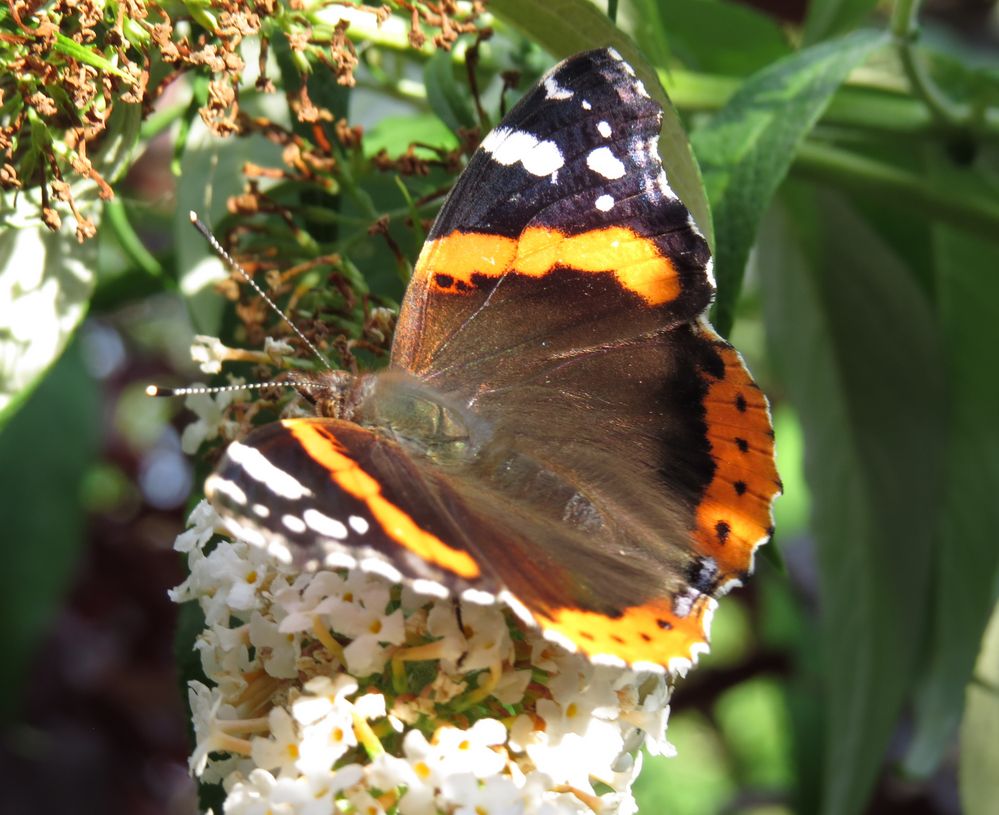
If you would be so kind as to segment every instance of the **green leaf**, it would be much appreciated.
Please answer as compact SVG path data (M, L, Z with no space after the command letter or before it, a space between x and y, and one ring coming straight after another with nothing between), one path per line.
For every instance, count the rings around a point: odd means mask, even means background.
M810 44L848 31L856 27L873 12L879 0L811 0L808 5L808 11L804 26L804 41Z
M0 520L9 555L4 564L5 589L0 597L0 613L5 623L0 628L0 648L5 657L0 662L0 719L7 719L19 710L26 668L58 606L74 570L84 538L84 518L80 490L85 472L95 459L98 445L99 412L97 387L84 368L76 345L70 347L27 401L23 410L13 417L0 434L0 472L5 473Z
M493 13L524 33L556 57L564 58L578 52L612 45L634 68L650 94L664 108L663 124L659 147L670 185L685 204L696 222L709 241L713 242L711 211L706 200L700 174L681 121L665 93L653 68L642 55L633 41L592 4L583 0L552 0L540 4L533 0L492 0L489 7Z
M810 197L796 188L787 208L794 216L773 215L758 246L771 354L786 389L801 418L806 440L806 472L812 496L813 526L819 554L825 727L822 808L824 815L851 815L862 809L878 771L902 704L917 674L926 624L933 537L941 503L946 413L943 368L934 316L913 275L862 220L836 197Z
M403 154L412 143L419 143L449 149L458 148L458 142L453 132L436 116L428 114L382 116L375 125L364 132L363 147L366 158L373 156L383 149L393 158Z
M424 67L424 82L427 94L427 100L434 113L453 131L475 127L478 123L470 97L467 82L460 82L455 78L453 55L448 51L437 51Z
M86 313L94 287L96 242L80 245L66 228L55 234L35 221L31 226L8 226L0 232L0 303L4 304L0 309L0 427L10 417L61 353ZM21 195L11 222L34 220L36 203Z
M965 815L989 815L995 811L996 800L999 796L999 775L995 772L999 764L999 644L999 605L993 612L981 647L975 679L968 688L965 712L961 730L960 748L961 758L959 775L961 799Z
M935 577L928 657L916 699L916 736L905 762L911 773L926 774L932 772L950 745L961 716L963 690L971 674L982 635L994 602L999 556L993 533L999 523L999 380L993 375L995 350L999 347L999 322L995 317L999 293L999 244L937 224L932 231L937 274L935 282L948 365L951 411L946 468L944 513L941 521L933 573ZM953 166L944 156L932 156L927 173L932 182L953 189L960 176L977 178L980 194L995 194L996 174L984 161L971 169Z
M54 50L106 73L109 73L131 83L134 81L130 75L118 68L95 49L81 44L61 33L57 33Z
M746 264L760 221L772 197L788 171L798 145L810 131L851 69L861 63L885 38L874 32L860 32L841 39L808 49L776 63L747 80L723 108L691 136L714 215L716 235L715 268L719 288L712 321L723 335L730 332Z
M755 72L788 54L790 47L784 31L774 19L748 6L722 0L685 0L681 3L652 0L632 0L635 11L630 25L621 26L635 38L642 50L658 59L666 49L689 69L701 72L740 76ZM658 40L665 40L665 45L658 45Z
M225 306L224 301L214 289L214 285L227 277L228 272L206 243L192 228L188 214L193 209L210 228L227 215L227 199L242 192L244 181L242 169L246 162L267 166L280 167L282 163L279 147L258 134L240 140L238 150L232 149L234 145L211 134L198 119L192 125L180 163L180 170L176 188L176 206L172 236L176 254L175 258L180 290L191 313L196 333L218 335Z

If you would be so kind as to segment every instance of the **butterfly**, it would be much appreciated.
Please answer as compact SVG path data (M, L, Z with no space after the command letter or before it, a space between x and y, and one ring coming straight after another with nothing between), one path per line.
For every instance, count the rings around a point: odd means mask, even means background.
M715 332L705 317L715 291L708 245L666 179L657 148L662 111L618 52L605 48L572 56L549 71L483 140L455 185L428 235L404 297L387 369L370 374L322 373L316 418L289 418L260 427L230 446L206 484L206 493L235 535L308 568L361 567L436 596L505 603L549 638L598 662L681 672L704 650L716 597L749 575L755 550L773 535L771 504L780 491L768 403L735 349Z

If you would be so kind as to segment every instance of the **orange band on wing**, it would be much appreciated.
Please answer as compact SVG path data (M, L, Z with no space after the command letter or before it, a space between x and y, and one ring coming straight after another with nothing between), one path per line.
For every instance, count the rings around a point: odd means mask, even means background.
M426 281L436 290L458 294L473 286L472 275L496 278L511 272L532 277L542 277L557 268L564 267L587 273L612 273L623 288L639 296L650 306L659 306L676 299L680 292L680 281L674 266L653 241L637 234L628 228L613 226L570 235L542 227L529 227L516 239L488 233L467 233L455 232L426 244L416 265L414 277Z
M465 578L474 578L480 575L479 566L468 553L451 547L419 526L410 515L382 495L381 485L352 459L334 435L315 423L298 419L282 421L283 426L291 432L309 456L329 471L332 480L345 492L359 500L364 501L384 532L395 541L421 558Z
M707 651L708 628L715 601L706 595L701 595L694 603L690 613L682 617L676 614L669 599L657 599L643 605L625 608L620 616L614 617L591 611L569 608L553 609L537 617L544 630L555 632L577 644L582 652L590 656L611 655L629 663L642 662L654 662L669 668L670 661L678 657L693 662L700 653Z
M701 552L715 559L722 579L742 576L750 569L755 548L769 538L772 531L771 505L781 490L774 457L774 444L771 421L765 397L753 381L737 352L729 347L720 350L725 369L722 379L709 378L708 392L704 402L706 423L715 473L697 509L697 528L695 535Z

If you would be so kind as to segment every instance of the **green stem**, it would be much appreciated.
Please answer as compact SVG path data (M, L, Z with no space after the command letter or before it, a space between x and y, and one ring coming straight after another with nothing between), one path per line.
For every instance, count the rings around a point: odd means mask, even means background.
M941 124L950 129L966 129L973 125L973 112L971 106L958 104L948 97L933 79L915 45L919 35L918 18L920 0L897 0L892 10L890 26L902 66L914 94L921 99L931 113Z
M937 123L922 103L910 98L889 92L854 86L844 86L834 97L822 118L822 124L850 127L867 131L908 135L931 132L937 128ZM722 108L742 84L743 78L704 74L680 70L659 73L665 88L675 106L683 112L713 112Z
M800 147L792 169L799 176L851 191L875 195L890 202L893 206L908 209L921 214L932 213L934 219L958 228L974 232L993 240L999 232L999 199L933 185L922 176L892 165L852 153L843 149L807 140Z
M140 269L151 277L159 279L163 277L164 273L162 266L157 260L146 248L134 230L129 219L123 202L120 196L105 202L103 220L110 228L120 246L130 260Z

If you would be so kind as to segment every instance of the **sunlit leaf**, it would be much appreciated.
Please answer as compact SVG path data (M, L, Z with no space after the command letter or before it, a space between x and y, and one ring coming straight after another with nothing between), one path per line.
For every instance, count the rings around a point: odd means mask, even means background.
M654 56L659 48L675 56L690 70L739 76L752 73L786 55L790 49L787 37L775 19L749 6L726 0L685 0L681 3L655 0L632 0L635 11L628 30L646 53ZM661 39L662 46L653 45Z
M913 277L872 230L838 199L797 194L787 206L792 215L774 216L759 243L760 265L772 356L806 433L806 470L813 501L812 523L819 549L825 728L822 812L828 815L859 813L876 776L902 704L910 689L925 632L933 537L941 503L945 404L942 360L930 305Z
M94 287L96 246L94 242L80 245L67 228L55 233L36 222L25 226L8 226L0 232L0 325L0 425L9 418L61 353L86 313ZM18 202L19 214L26 220L32 218L36 203L24 196Z
M856 26L869 16L877 5L878 0L810 0L804 27L805 42L812 43L848 31Z
M999 382L993 373L995 352L999 345L999 323L995 316L999 293L999 244L938 225L932 230L937 276L935 283L949 369L951 410L944 496L945 501L934 565L933 620L930 629L930 644L916 702L917 734L906 761L909 771L919 774L931 773L948 747L961 716L963 690L971 674L983 630L993 604L999 560L994 531L999 525ZM980 187L980 194L995 193L996 174L983 164L974 174L953 166L944 156L937 156L930 161L930 175L940 184L954 186L970 182Z
M438 51L424 66L424 83L427 95L427 100L435 114L455 133L462 128L471 128L477 125L476 115L471 100L467 82L460 82L455 75L455 67L452 54L446 51Z
M862 32L799 52L776 63L747 80L721 111L690 135L713 211L716 234L715 269L719 289L712 320L722 334L729 333L749 253L755 241L758 225L772 197L788 171L798 145L809 132L850 70L860 64L884 38L875 32Z
M999 793L999 774L995 771L999 764L999 655L999 607L997 605L983 639L974 681L968 687L965 711L961 731L960 789L965 815L989 815L994 812Z

